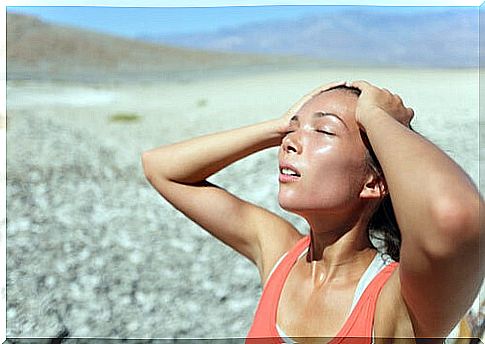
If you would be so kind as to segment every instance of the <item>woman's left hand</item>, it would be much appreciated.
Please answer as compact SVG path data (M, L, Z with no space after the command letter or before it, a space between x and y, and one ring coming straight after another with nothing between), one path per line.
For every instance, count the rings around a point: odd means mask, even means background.
M412 108L405 107L401 98L397 95L392 93L388 90L379 88L365 81L355 81L347 84L349 86L355 87L361 90L361 94L359 97L355 114L357 123L365 130L364 124L367 117L375 115L378 112L383 111L402 124L409 127L410 122L414 116L414 112Z

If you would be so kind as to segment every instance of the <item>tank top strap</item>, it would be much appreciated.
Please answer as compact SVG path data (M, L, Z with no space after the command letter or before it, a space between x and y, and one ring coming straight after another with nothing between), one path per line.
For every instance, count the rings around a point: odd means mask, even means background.
M356 343L369 343L374 334L372 332L373 328L375 311L379 294L386 283L399 263L393 262L383 268L374 278L364 291L358 302L344 325L335 338L330 344Z
M308 246L310 242L310 236L307 235L301 238L286 254L273 270L266 283L256 310L253 323L247 336L246 343L259 343L258 339L263 338L263 343L282 343L276 331L275 323L277 307L281 292L287 277L292 267L300 255Z
M272 274L267 282L267 285L270 284L270 279L273 286L282 288L291 269L299 257L304 251L308 246L310 242L310 236L305 236L300 239L286 255L281 261L274 269Z

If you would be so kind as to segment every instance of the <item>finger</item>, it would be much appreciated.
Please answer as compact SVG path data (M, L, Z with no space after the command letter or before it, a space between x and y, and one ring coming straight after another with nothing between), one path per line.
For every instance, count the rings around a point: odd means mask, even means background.
M371 88L377 88L368 82L363 80L357 80L359 81L354 81L347 83L348 86L357 88L361 90L362 91L364 91Z
M312 91L301 98L292 106L288 112L296 113L302 106L314 97L319 94L325 92L325 91L335 87L341 86L346 84L346 81L335 81L318 87L313 90Z
M305 95L296 102L296 103L292 105L288 111L288 113L295 113L307 102L314 96L310 95Z
M397 100L400 105L404 106L404 103L402 99L399 95L395 94L394 95L395 99Z
M407 107L407 110L410 116L410 121L414 118L415 114L415 113L413 109L409 107L408 109Z

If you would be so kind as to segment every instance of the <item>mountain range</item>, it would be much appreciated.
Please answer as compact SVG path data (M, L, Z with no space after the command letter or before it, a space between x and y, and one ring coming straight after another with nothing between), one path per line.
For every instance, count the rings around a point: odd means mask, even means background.
M140 39L177 46L214 51L302 56L341 61L345 63L410 66L423 67L478 67L478 35L479 31L478 8L469 7L443 8L424 7L411 10L406 8L352 7L336 10L329 7L328 13L308 15L300 18L259 22L220 29L214 32L200 32L192 34L162 35L151 34L140 35Z
M284 56L268 56L253 54L212 52L199 50L195 48L180 48L162 44L115 36L73 27L46 22L36 17L7 12L7 79L70 80L92 82L142 80L148 81L167 80L185 81L201 76L205 77L227 73L246 72L255 70L288 67L301 64L301 59ZM312 63L327 63L321 60Z

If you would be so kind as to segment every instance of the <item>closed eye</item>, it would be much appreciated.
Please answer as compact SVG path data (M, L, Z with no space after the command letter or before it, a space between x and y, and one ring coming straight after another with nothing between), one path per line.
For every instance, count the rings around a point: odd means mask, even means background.
M315 130L318 132L333 136L337 135L334 133L329 132L324 130Z

